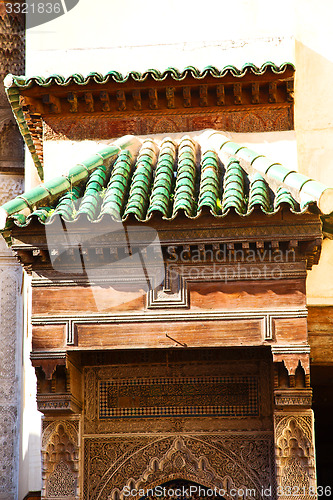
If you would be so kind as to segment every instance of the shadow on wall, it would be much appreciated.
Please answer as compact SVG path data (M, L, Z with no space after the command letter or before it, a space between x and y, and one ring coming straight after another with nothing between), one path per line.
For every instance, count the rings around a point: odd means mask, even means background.
M298 163L300 172L333 187L333 89L331 83L333 79L333 62L300 42L295 40L295 64L296 68L295 77L295 127L297 142Z
M39 435L35 434L30 434L26 451L20 465L21 471L20 475L19 494L19 499L26 500L36 500L41 498L41 491L36 489L41 486L41 456L40 452L41 446L41 439Z

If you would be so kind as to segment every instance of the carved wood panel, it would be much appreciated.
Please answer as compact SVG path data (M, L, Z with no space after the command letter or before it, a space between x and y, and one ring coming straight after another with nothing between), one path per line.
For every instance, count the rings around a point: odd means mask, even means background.
M280 412L276 412L274 416L275 436L275 445L277 476L277 496L279 500L286 500L295 497L306 500L317 499L315 460L313 426L313 415L312 410L300 412L295 410L288 414Z
M44 419L43 425L42 442L42 490L41 499L75 500L80 498L79 479L79 469L80 465L79 452L80 447L79 426L79 420L50 420Z
M84 478L83 499L88 500L112 500L125 498L123 492L124 487L147 490L174 479L181 479L196 482L210 488L225 489L224 499L231 499L233 490L247 492L247 500L263 499L263 489L269 488L274 482L273 472L274 462L272 455L272 437L269 433L253 434L249 433L239 434L220 433L199 435L129 436L90 438L84 439Z

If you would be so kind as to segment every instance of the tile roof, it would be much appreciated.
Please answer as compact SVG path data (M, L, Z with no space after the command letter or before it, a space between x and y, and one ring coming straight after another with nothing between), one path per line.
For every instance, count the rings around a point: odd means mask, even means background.
M21 96L21 92L36 87L42 90L46 90L54 86L62 88L74 85L84 87L92 83L102 85L112 82L120 85L130 81L134 83L150 80L161 82L168 78L180 82L189 77L199 81L210 77L220 82L224 78L229 76L239 79L245 78L252 75L258 77L270 72L281 78L289 72L295 69L293 64L287 62L279 66L271 62L266 62L260 67L250 63L245 64L240 70L234 66L230 65L224 67L220 70L213 66L208 66L201 70L192 66L187 67L182 71L172 67L168 68L163 72L154 69L150 69L142 73L133 71L125 75L115 71L111 71L104 75L93 71L86 76L79 74L74 74L67 77L58 74L54 74L47 77L38 76L28 77L9 74L4 80L5 90L19 128L23 138L31 154L39 175L43 180L43 166L33 139L31 129L28 124L22 107Z
M220 132L207 130L197 134L193 133L179 137L165 137L161 139L142 139L132 136L127 136L112 143L70 170L67 176L61 176L46 182L4 204L0 209L0 229L9 231L14 226L25 227L34 219L43 224L51 224L57 215L67 221L76 221L83 217L92 222L100 221L105 217L125 221L131 217L143 223L156 215L170 220L182 213L189 218L198 218L204 212L221 219L232 211L245 218L257 208L267 215L275 214L283 205L296 214L301 214L310 207L326 215L333 213L333 189L270 160L266 157L234 142Z
M235 77L241 78L250 72L254 75L262 75L269 70L278 75L282 74L288 69L294 69L293 63L287 62L277 66L273 62L267 61L260 67L248 62L239 69L232 65L228 65L220 69L213 66L208 66L201 70L193 66L186 67L183 71L179 71L177 68L171 67L162 72L156 69L149 69L143 73L132 71L124 75L116 71L110 71L104 75L97 72L92 72L85 76L78 73L65 77L59 74L53 74L47 77L37 76L29 77L23 76L7 75L4 82L7 89L12 89L16 87L24 89L29 88L33 86L48 87L52 85L64 86L68 86L74 83L80 85L85 85L90 82L104 84L111 80L119 83L123 83L129 80L140 82L144 81L150 77L157 81L163 81L169 76L178 81L184 80L187 76L191 76L196 79L203 79L208 75L217 78L221 78L229 74Z

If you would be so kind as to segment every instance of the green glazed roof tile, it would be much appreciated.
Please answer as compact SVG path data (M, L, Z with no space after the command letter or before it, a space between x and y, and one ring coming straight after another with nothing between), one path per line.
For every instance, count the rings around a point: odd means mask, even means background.
M180 142L178 150L178 161L173 208L173 216L174 218L179 210L183 210L188 217L195 216L194 211L196 202L195 197L195 188L197 171L196 164L196 157L195 144L189 136L184 136Z
M205 207L209 208L213 214L217 214L217 201L220 196L219 177L219 169L218 158L216 153L212 151L207 151L203 154L202 159L201 169L200 188L198 202L198 210L201 210Z
M151 194L149 208L147 213L147 217L154 212L160 212L166 218L169 214L169 209L171 202L171 194L174 178L174 168L176 153L176 146L170 139L166 138L161 145L160 151L155 173L155 177Z
M86 76L76 73L67 77L57 74L53 74L47 77L37 76L30 77L8 74L4 80L5 90L21 133L26 143L31 154L41 180L43 180L43 168L35 147L28 124L24 115L20 99L20 92L23 90L38 87L46 90L52 86L67 87L71 85L85 86L90 83L102 85L112 82L119 84L127 82L144 82L150 79L161 82L170 77L176 81L183 81L186 77L191 77L199 81L207 77L219 79L229 75L240 79L249 74L258 76L270 71L278 75L282 75L287 71L294 70L294 66L290 63L284 63L278 67L273 62L267 61L260 68L250 63L245 64L240 70L234 66L229 65L219 69L213 66L208 66L201 70L192 66L186 67L181 71L173 67L168 68L164 71L160 71L155 69L149 69L143 73L132 71L125 75L115 71L110 71L104 75L98 72L91 72Z
M124 215L126 217L132 214L139 220L144 220L145 218L149 200L154 165L156 160L156 155L151 140L146 140L141 147L133 175L127 204Z
M226 173L225 173L223 186L222 207L222 213L225 213L229 210L233 208L237 213L242 214L245 212L246 204L245 204L244 181L244 174L238 160L231 158L231 160L227 167Z
M120 140L122 147L116 142L71 169L68 175L56 178L30 190L3 205L0 209L0 224L8 239L8 233L13 226L26 227L33 218L43 224L51 224L57 215L68 221L74 221L85 215L91 221L99 221L107 215L116 220L126 220L130 215L143 222L158 214L164 219L172 220L182 211L188 218L198 218L206 209L215 217L226 217L231 210L243 217L257 209L269 216L279 210L289 209L298 215L316 205L326 219L326 227L333 227L333 204L332 189L322 184L259 155L245 147L226 140L221 132L205 131L196 135L186 135L177 140L167 137L159 143L149 139L143 141L136 138ZM229 153L224 152L222 164L220 152L229 143ZM215 139L210 147L209 134Z
M270 209L270 200L269 189L266 182L261 175L257 173L253 177L250 185L249 194L250 194L249 198L248 209L252 210L251 209L255 207L259 207L264 211L268 213Z
M203 79L208 75L219 78L228 74L241 78L247 73L251 73L255 75L263 75L268 69L277 74L282 74L288 69L295 69L291 63L284 63L277 67L273 62L267 61L260 68L250 63L244 64L241 70L231 65L226 66L219 70L219 69L213 66L208 66L201 70L193 66L189 66L180 71L177 68L171 67L162 72L156 69L149 69L143 73L132 71L124 75L116 71L110 71L104 75L97 72L91 72L85 77L78 73L65 77L58 74L54 74L47 77L37 76L29 77L23 76L7 75L5 82L6 89L11 89L14 95L18 95L18 89L24 89L36 86L47 88L53 85L64 86L68 86L72 84L85 85L90 82L100 84L104 84L110 81L121 83L131 80L138 82L145 81L150 77L157 81L163 81L169 76L178 81L184 80L187 76L191 76L196 79Z
M125 202L125 197L128 190L131 170L133 161L132 156L128 150L124 150L119 155L113 167L108 185L105 192L100 214L100 216L108 214L116 220L120 219L123 213L123 209Z
M274 202L274 208L277 209L281 206L281 204L285 203L291 207L291 209L295 211L297 208L297 204L288 190L280 186L280 188L278 188Z

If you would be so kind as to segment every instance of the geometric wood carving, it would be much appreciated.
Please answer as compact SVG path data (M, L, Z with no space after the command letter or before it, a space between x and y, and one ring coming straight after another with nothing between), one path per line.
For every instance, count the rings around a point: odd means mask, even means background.
M53 422L44 421L45 427L42 437L42 499L48 499L55 498L63 500L79 500L79 488L78 484L79 474L79 421L74 421L56 420Z
M317 499L316 480L316 474L314 449L313 420L313 414L312 410L308 410L301 412L294 411L288 414L280 412L275 412L274 418L277 479L277 498L280 500L286 500L292 498Z
M136 436L123 436L116 438L85 438L84 500L115 500L120 497L124 487L147 490L173 480L192 481L208 488L216 488L225 492L223 497L227 499L240 498L231 495L234 490L247 491L247 500L264 499L261 488L268 488L275 482L272 475L273 465L271 455L271 436L264 433L253 435L244 433L240 434L225 434L177 435L161 436L157 439L154 435ZM140 498L140 494L130 498Z
M99 398L100 404L100 418L160 417L181 416L191 417L200 415L205 416L213 415L228 416L254 416L259 414L257 380L253 377L193 377L169 378L150 378L131 379L116 381L101 381Z

